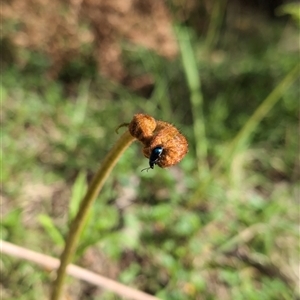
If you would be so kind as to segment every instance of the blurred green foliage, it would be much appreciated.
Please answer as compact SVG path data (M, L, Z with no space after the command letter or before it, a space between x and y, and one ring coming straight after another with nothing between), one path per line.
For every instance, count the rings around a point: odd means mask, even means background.
M118 279L124 283L156 295L164 299L298 299L296 292L299 251L298 211L299 181L299 133L298 128L299 80L286 89L280 100L261 121L249 141L229 158L225 157L227 165L212 174L213 166L224 157L230 143L264 100L299 61L299 50L291 46L289 35L297 37L297 31L291 23L256 19L262 29L248 35L229 27L220 35L217 44L205 42L205 37L199 37L191 27L178 38L190 43L188 52L170 62L147 50L123 43L123 56L126 66L132 74L152 74L155 83L151 95L143 96L96 73L93 65L75 61L65 69L65 74L80 74L80 82L64 82L64 76L55 82L47 80L42 74L48 60L35 53L27 53L32 57L28 66L21 71L12 65L5 66L1 84L2 112L2 165L3 199L2 237L11 242L55 256L60 255L70 219L74 217L79 202L86 189L86 184L104 156L117 138L115 129L119 124L130 121L134 113L144 112L177 125L188 138L190 151L179 166L166 170L157 168L148 172L140 172L149 162L142 156L140 144L136 143L124 154L95 204L81 239L77 257L83 259L87 249L92 246L104 255L118 270ZM47 273L27 263L4 256L2 271L3 299L41 299L41 295L46 295L50 279ZM82 291L82 299L119 299L109 293L88 297ZM199 193L199 187L209 177L213 178ZM193 92L197 100L193 103Z

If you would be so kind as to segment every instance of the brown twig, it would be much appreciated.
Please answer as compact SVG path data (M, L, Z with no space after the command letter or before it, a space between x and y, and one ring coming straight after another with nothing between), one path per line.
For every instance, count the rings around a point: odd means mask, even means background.
M69 264L67 268L67 274L68 274L78 279L80 279L93 284L102 288L110 291L122 297L130 299L139 300L159 300L157 297L149 295L145 293L126 286L113 280L109 279L97 274L77 266L73 264ZM47 269L52 270L56 270L60 263L58 259L33 251L27 249L10 243L2 240L0 240L0 252L11 256L27 260L28 261L33 262Z

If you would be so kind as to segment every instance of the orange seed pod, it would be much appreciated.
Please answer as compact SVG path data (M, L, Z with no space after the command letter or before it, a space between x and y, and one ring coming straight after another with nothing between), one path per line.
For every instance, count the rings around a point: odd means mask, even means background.
M133 118L128 127L130 134L136 138L141 142L144 144L146 143L147 144L151 138L156 127L156 122L154 118L148 115L144 114L135 114Z
M188 144L186 138L172 125L168 123L161 121L157 121L157 128L159 128L153 136L149 144L144 147L143 152L146 157L150 158L152 153L154 149L161 147L163 151L162 152L159 157L155 163L162 168L169 167L176 164L181 161L188 151Z
M176 164L181 161L188 151L188 144L186 138L172 125L163 121L157 121L151 116L144 114L136 114L128 126L129 132L141 142L144 144L143 153L145 157L149 158L149 165L153 170L155 163L162 168L169 167Z

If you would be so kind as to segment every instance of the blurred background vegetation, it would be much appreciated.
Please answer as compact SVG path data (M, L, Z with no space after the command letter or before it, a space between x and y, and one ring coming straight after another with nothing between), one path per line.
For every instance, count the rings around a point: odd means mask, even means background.
M164 299L299 299L299 77L290 85L283 85L276 101L257 119L255 111L299 62L299 3L280 0L271 1L123 0L15 0L1 2L1 61L2 145L1 234L3 239L39 252L58 257L62 250L69 220L75 213L82 194L101 160L118 137L114 130L119 124L130 121L134 113L143 112L176 125L189 139L189 153L180 164L169 169L156 168L148 172L139 172L149 164L141 153L141 145L134 143L119 162L95 204L79 246L76 263L93 271ZM1 260L1 299L46 299L53 275L32 264L2 255ZM115 295L70 278L68 291L71 299L120 299ZM248 120L254 120L254 125L244 127Z

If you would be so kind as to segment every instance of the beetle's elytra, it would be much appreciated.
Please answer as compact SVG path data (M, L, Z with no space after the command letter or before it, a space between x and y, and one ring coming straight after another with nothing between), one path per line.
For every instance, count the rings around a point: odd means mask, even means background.
M149 165L152 170L154 167L154 166L160 158L162 153L163 153L163 147L159 146L153 149L149 158Z

